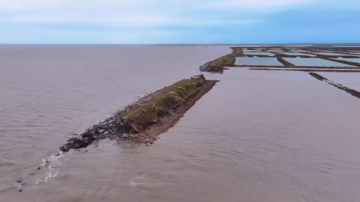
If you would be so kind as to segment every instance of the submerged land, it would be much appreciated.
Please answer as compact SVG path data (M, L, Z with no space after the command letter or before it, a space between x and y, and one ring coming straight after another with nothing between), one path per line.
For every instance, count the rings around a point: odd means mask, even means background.
M115 201L121 198L131 201L280 201L357 201L360 161L358 157L360 143L357 132L360 128L357 122L360 113L359 96L360 87L358 67L334 61L339 60L357 63L359 52L355 50L330 50L339 47L285 46L275 49L268 46L247 46L232 45L236 51L229 46L175 47L120 47L116 46L67 48L61 46L34 48L19 47L2 49L4 65L0 74L4 96L1 100L1 112L2 162L0 168L3 175L0 187L4 201L54 200ZM201 65L227 55L221 65L222 59L217 60L222 74L203 71L207 88L199 76L195 76L189 88L176 88L175 82L188 83ZM321 54L333 60L322 59L315 54ZM292 64L284 65L278 57ZM24 67L21 75L17 67ZM22 190L21 194L15 194L16 189ZM306 47L319 49L305 51ZM61 145L64 153L57 150ZM140 61L139 55L145 56Z
M309 46L253 46L231 47L232 53L228 54L206 63L199 67L200 71L204 71L216 73L223 73L224 70L235 67L243 67L252 70L288 71L300 71L309 72L309 75L321 81L323 81L360 99L360 92L330 80L315 72L340 72L356 73L360 72L360 47L356 46ZM278 65L270 64L265 64L258 62L263 58L273 59L272 64L275 60L278 61ZM254 61L242 60L245 58L250 58ZM299 64L288 62L295 58L297 58L293 61ZM328 65L330 60L332 65Z
M221 73L225 70L234 67L248 67L253 68L250 70L274 70L297 71L315 71L348 72L360 72L360 62L349 61L349 59L360 59L360 48L356 46L347 47L337 46L243 46L241 47L232 47L232 53L220 57L206 63L198 68L202 71ZM307 63L300 60L299 64L292 63L293 58L311 61ZM268 60L266 61L274 60L267 64L262 62L256 63L260 60ZM250 59L254 62L247 63ZM333 65L327 65L330 61ZM323 63L327 61L326 65L321 63Z
M78 149L86 147L96 141L107 138L114 140L119 140L137 143L151 144L157 139L159 135L165 132L175 124L195 103L199 99L210 90L211 90L218 81L214 80L207 80L202 74L194 76L189 79L184 79L164 88L145 95L136 102L115 113L113 116L97 124L80 134L76 134L67 141L64 145L59 148L61 152L66 152L72 149ZM240 47L231 47L229 51L230 53L207 62L199 68L202 72L221 73L232 68L246 68L250 70L293 71L303 71L308 72L312 77L325 82L358 98L360 98L360 92L329 80L315 72L349 72L353 73L360 72L360 63L355 62L358 58L360 62L360 47L315 46L244 46ZM328 66L326 62L330 61L332 65ZM351 61L345 59L356 59Z

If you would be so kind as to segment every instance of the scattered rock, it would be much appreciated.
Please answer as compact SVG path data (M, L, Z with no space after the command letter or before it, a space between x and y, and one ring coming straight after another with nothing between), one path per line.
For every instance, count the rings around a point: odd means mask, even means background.
M25 181L24 183L23 178L19 178L17 181L18 184L25 184Z
M25 183L23 179L24 178L19 178L16 182L16 187L17 187L19 192L22 192L22 185L25 185Z
M217 73L221 73L224 71L224 67L227 66L233 66L235 63L236 59L234 54L228 54L208 62L201 66L199 67L200 71L212 72Z
M159 121L162 117L176 113L176 108L177 108L187 102L192 97L197 95L199 91L207 82L207 81L203 75L197 75L190 78L179 81L170 86L168 86L149 94L145 94L136 102L119 111L112 116L94 125L90 128L80 134L75 134L63 145L59 148L61 152L67 152L72 149L77 150L84 148L100 140L107 138L115 140L127 140L129 139L134 142L149 144L153 144L156 139L152 140L148 138L144 140L144 137L150 137L144 131L150 126L159 124ZM218 81L213 81L212 86Z

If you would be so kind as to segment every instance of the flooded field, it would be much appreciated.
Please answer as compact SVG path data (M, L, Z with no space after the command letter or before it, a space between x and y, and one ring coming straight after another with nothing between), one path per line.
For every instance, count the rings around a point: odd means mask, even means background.
M359 63L360 65L360 58L340 58L340 60L348 61L353 62Z
M310 56L315 57L315 55L308 54L299 52L276 52L278 53L286 55L297 56Z
M342 84L348 87L358 91L360 92L360 73L338 73L324 72L320 74L322 75L330 80L334 81L334 82Z
M346 56L351 56L351 54L346 54L336 53L322 52L314 52L314 54L326 55L327 56L339 56L337 57Z
M360 51L350 51L350 54L358 56L360 56Z
M197 67L210 60L229 53L228 47L180 46L0 46L0 59L4 62L0 68L0 128L0 201L26 202L30 201L59 202L77 201L96 202L100 201L115 202L121 201L176 202L194 201L199 202L225 201L274 202L282 201L297 202L357 202L360 196L358 189L360 185L360 138L359 133L360 101L349 94L315 79L305 72L265 71L252 71L245 68L232 68L222 74L203 73L207 79L221 80L213 89L195 104L173 128L161 135L159 140L149 146L103 140L85 149L55 156L58 147L73 133L77 133L137 99L141 95L155 90L183 78L198 74ZM323 73L330 79L352 83L360 82L358 74ZM20 179L25 182L21 193L14 184ZM276 61L276 58L246 58L256 61ZM40 170L36 169L43 160L49 166Z
M229 47L202 47L140 46L23 46L0 46L0 59L2 63L0 69L0 153L0 201L13 201L15 196L24 197L19 201L36 201L42 194L52 196L56 190L49 192L41 190L47 186L44 182L50 179L65 176L76 176L85 171L80 169L78 173L72 173L76 169L72 166L63 169L70 169L71 173L61 172L54 170L36 170L43 160L57 153L60 146L74 133L79 133L98 121L103 120L119 109L133 102L142 94L151 92L184 78L199 74L195 67L206 61L229 52ZM18 195L18 191L14 184L19 178L23 178L26 183L22 195ZM67 201L60 196L50 201ZM61 162L56 161L52 167L57 167ZM97 175L95 171L89 168L92 175ZM66 193L75 187L71 185ZM173 61L181 61L184 57L188 58L182 62ZM142 60L138 59L138 55L142 55ZM32 188L38 182L38 187ZM88 164L83 160L82 165ZM27 199L28 194L33 198Z
M236 60L235 65L268 65L282 66L284 65L279 62L278 62L276 58L269 58L251 57L237 57Z
M314 58L286 58L287 61L294 64L294 65L301 66L330 66L349 67L353 67L350 65L348 65L331 61L325 60L326 59Z
M244 53L247 55L262 55L271 56L275 56L273 55L275 54L264 51L245 51Z

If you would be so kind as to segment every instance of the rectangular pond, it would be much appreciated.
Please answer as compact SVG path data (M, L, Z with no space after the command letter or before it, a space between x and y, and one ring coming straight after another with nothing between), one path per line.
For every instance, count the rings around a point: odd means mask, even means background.
M267 52L263 51L245 51L244 54L247 55L263 55L270 56L274 56L274 54L272 53Z
M134 175L149 168L155 169L151 161L159 162L160 166L156 167L156 171L165 175L146 176L139 182L154 183L165 183L158 189L161 196L171 193L171 201L249 201L253 202L268 201L307 201L326 202L330 201L343 202L357 201L358 197L359 167L360 140L359 135L360 104L358 99L324 82L318 81L305 72L261 71L250 71L244 68L234 68L221 75L206 74L221 81L213 89L196 103L176 125L160 138L160 142L139 152L125 151L117 158L134 159L130 166L135 172L124 180L134 179ZM214 193L214 186L229 193L225 196ZM138 193L131 189L124 192L131 197ZM193 192L185 187L193 186L198 188ZM108 164L93 163L100 168ZM152 192L148 191L145 196L151 197ZM174 171L174 167L184 172ZM200 192L208 194L198 196ZM260 196L257 200L252 196ZM86 154L78 158L85 158ZM353 179L352 183L347 179Z
M283 64L277 61L277 58L269 58L251 57L253 58L247 57L237 57L236 60L235 65L260 65L277 66L283 66Z
M354 51L350 51L350 54L354 55L358 55L359 57L360 53L360 52Z
M318 54L328 56L340 56L338 57L343 56L355 56L351 54L339 53L324 52L313 52L314 54Z
M297 66L326 66L343 67L355 67L353 66L352 66L340 63L335 62L322 59L318 58L285 58L285 60Z
M325 77L337 83L339 83L349 88L351 88L355 90L360 91L360 73L343 73L325 72L321 72L320 74Z
M338 60L342 60L346 61L355 62L360 64L360 58L338 58Z
M308 54L304 53L296 52L277 52L277 53L286 55L295 56L311 56L315 57L315 55Z

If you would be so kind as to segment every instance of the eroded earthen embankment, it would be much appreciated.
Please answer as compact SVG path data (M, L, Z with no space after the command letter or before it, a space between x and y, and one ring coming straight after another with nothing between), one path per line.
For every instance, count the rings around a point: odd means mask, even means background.
M355 90L342 85L330 80L329 80L326 78L316 73L312 72L308 74L310 74L310 75L319 80L322 81L326 82L331 85L352 95L352 96L356 97L360 99L360 92L359 92Z
M232 66L234 65L236 61L236 57L243 56L244 56L244 54L241 47L232 47L232 53L230 54L225 55L211 61L210 61L199 67L200 71L203 71L217 73L222 73L224 70L226 66Z
M64 145L59 148L62 152L66 152L72 149L78 149L86 147L96 141L107 138L115 140L125 140L140 143L151 144L157 137L159 135L170 128L182 117L184 113L194 105L196 101L209 91L218 81L212 80L206 80L203 75L198 75L188 79L184 79L148 95L144 96L137 102L128 106L124 109L116 113L111 117L93 126L82 133L74 135L74 137L70 138Z

